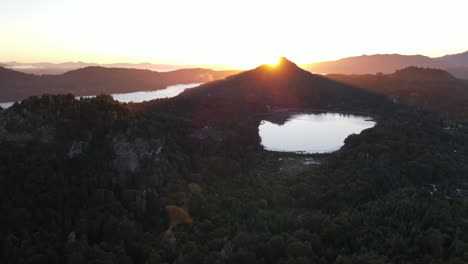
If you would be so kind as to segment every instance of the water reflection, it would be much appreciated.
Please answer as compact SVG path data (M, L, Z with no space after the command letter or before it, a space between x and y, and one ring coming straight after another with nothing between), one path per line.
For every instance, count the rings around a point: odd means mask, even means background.
M292 115L284 124L280 125L273 123L269 121L263 120L259 127L259 133L262 145L268 150L294 152L317 153L325 153L335 151L342 147L346 138L351 134L358 134L363 130L374 126L375 122L368 117L363 116L333 113L317 113L313 114L300 114Z

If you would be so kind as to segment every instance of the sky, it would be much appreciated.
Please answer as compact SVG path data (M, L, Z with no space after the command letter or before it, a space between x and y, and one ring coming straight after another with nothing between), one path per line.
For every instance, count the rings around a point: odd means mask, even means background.
M306 1L292 0L274 1L236 0L232 1L218 0L130 0L0 0L0 61L37 62L55 62L80 61L102 63L114 63L121 62L132 63L149 62L159 64L229 65L236 68L247 68L273 61L282 55L297 63L307 63L339 59L344 57L385 53L420 54L433 57L468 51L468 37L466 33L468 1L464 0L389 0L336 0Z

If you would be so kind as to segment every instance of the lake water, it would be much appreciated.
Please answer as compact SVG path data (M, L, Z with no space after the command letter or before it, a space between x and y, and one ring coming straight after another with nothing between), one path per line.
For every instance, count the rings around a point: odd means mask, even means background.
M362 130L373 127L376 123L369 117L349 114L329 113L317 113L313 114L309 113L307 114L300 114L292 115L284 124L280 125L264 120L261 123L259 127L259 133L262 145L268 150L293 152L316 153L326 153L338 150L344 145L344 141L350 134L359 134Z
M186 89L193 88L202 84L203 83L191 83L187 84L178 84L169 86L164 89L152 91L147 91L127 93L111 94L112 97L117 101L124 103L133 102L137 103L157 99L164 98L168 98L176 96L181 93ZM0 104L1 108L7 108L14 104L14 102L5 102ZM80 96L86 98L91 98L96 96ZM77 99L81 97L78 95Z
M5 103L0 103L0 107L2 107L4 109L9 107L13 105L15 103L13 102L3 102Z
M167 98L174 97L183 92L184 90L198 86L203 83L191 83L187 84L181 84L173 85L169 86L164 89L153 91L147 91L128 93L115 94L111 94L114 99L120 102L128 103L129 102L134 102L136 103L146 101L163 98Z

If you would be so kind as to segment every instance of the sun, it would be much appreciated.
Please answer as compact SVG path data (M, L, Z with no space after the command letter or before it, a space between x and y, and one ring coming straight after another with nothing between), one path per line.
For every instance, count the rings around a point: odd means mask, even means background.
M249 56L251 57L246 57L242 63L232 64L231 68L242 69L251 69L257 67L261 65L266 65L273 68L278 66L281 62L281 57L273 56ZM251 58L255 57L255 59Z
M272 67L274 67L278 65L280 61L280 57L276 57L273 59L269 59L271 60L267 62L267 66L268 65Z

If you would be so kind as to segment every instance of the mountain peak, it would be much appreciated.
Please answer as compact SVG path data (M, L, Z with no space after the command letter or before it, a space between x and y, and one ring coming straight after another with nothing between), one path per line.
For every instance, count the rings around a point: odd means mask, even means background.
M278 66L283 67L294 67L299 68L295 63L289 60L285 57L280 57L278 62Z
M266 64L262 65L256 69L264 72L273 73L276 75L278 74L282 75L282 73L284 74L288 74L296 72L301 72L305 71L298 66L298 65L284 57L280 57L277 62L276 64Z
M285 57L280 57L275 65L269 65L276 68L291 67L298 67L295 63L289 60Z

